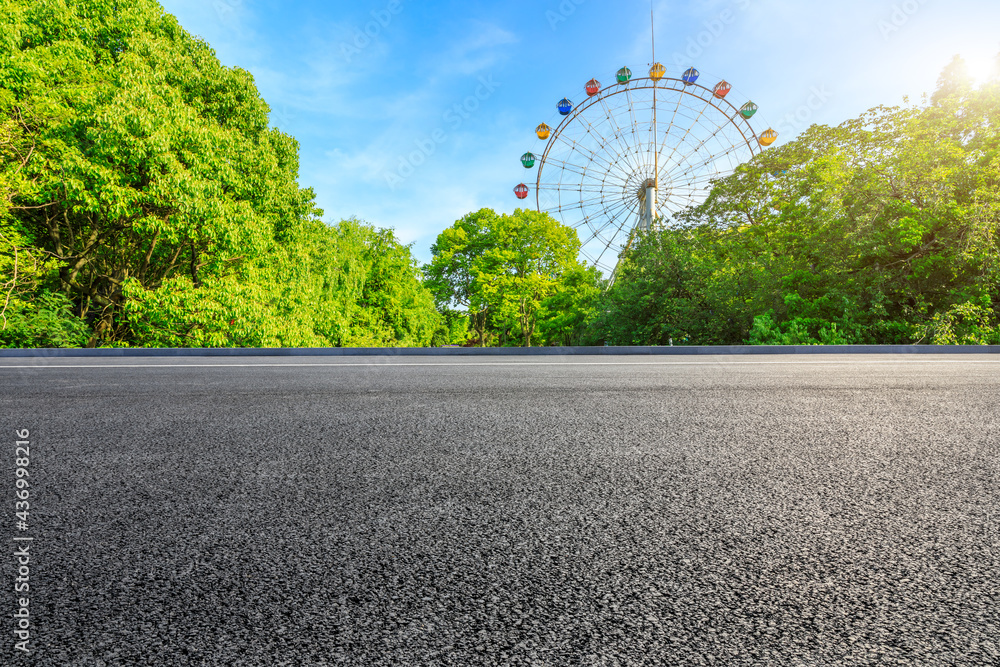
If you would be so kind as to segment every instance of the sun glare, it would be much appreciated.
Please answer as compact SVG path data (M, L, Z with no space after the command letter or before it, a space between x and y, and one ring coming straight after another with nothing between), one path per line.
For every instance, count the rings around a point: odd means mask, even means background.
M981 84L991 79L997 72L997 57L995 56L977 54L974 56L963 56L967 67L968 73L976 84Z

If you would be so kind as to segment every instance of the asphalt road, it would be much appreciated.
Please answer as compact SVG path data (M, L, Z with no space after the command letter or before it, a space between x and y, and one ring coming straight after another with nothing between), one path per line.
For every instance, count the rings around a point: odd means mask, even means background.
M44 665L497 665L1000 665L1000 356L877 356L476 358L0 359L4 462L0 607L4 612L0 663ZM17 547L30 541L30 655L15 649ZM30 429L30 512L27 531L15 529L15 429Z

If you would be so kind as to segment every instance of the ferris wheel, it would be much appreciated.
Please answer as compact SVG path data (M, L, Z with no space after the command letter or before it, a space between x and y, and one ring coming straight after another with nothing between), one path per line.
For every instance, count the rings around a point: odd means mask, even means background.
M534 133L544 145L521 156L522 167L538 169L534 187L536 208L577 229L583 255L613 280L621 252L628 247L636 231L647 231L668 225L675 214L704 200L715 180L727 176L776 140L778 134L771 128L758 135L750 122L759 108L750 100L739 106L729 96L733 87L723 79L710 88L698 83L700 73L692 66L678 78L667 77L664 65L655 62L646 78L634 78L627 66L618 70L614 84L604 87L594 78L585 85L586 98L578 106L566 97L556 105L562 120L553 128L542 122ZM527 199L532 189L523 182L513 189L518 199Z

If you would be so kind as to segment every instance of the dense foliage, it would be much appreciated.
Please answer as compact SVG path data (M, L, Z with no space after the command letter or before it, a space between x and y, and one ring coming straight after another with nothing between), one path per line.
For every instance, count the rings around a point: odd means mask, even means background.
M332 228L314 219L295 227L286 244L251 262L245 262L227 276L209 279L196 287L188 275L178 275L154 290L143 289L136 280L127 282L125 308L137 344L156 347L193 346L301 347L354 346L428 346L445 323L434 307L433 297L420 281L419 271L407 247L401 246L389 231L378 230L354 221L345 221Z
M593 328L595 336L616 344L697 344L1000 343L1000 262L1000 86L996 80L974 89L957 60L946 70L929 104L921 107L877 108L838 127L814 126L794 141L766 152L717 184L704 204L684 213L671 228L640 238L625 258Z
M512 215L498 214L488 208L465 216L440 234L432 248L433 260L425 269L428 287L433 290L441 307L460 306L468 314L473 341L479 344L519 345L578 344L599 293L597 271L584 266L578 259L580 245L575 230L559 223L547 214L518 208Z
M269 109L246 71L222 66L208 45L187 33L152 0L48 0L31 3L0 0L0 266L6 281L0 344L8 346L53 345L427 345L444 325L409 253L391 234L349 220L331 229L320 222L312 190L298 188L298 144L268 124Z

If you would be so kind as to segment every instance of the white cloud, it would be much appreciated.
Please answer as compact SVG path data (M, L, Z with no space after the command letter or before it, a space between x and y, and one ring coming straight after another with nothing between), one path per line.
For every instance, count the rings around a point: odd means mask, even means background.
M450 48L434 57L430 66L432 81L438 77L459 75L472 76L492 67L506 54L502 47L517 43L517 36L496 25L479 21L470 21L462 28L467 36L459 40Z

